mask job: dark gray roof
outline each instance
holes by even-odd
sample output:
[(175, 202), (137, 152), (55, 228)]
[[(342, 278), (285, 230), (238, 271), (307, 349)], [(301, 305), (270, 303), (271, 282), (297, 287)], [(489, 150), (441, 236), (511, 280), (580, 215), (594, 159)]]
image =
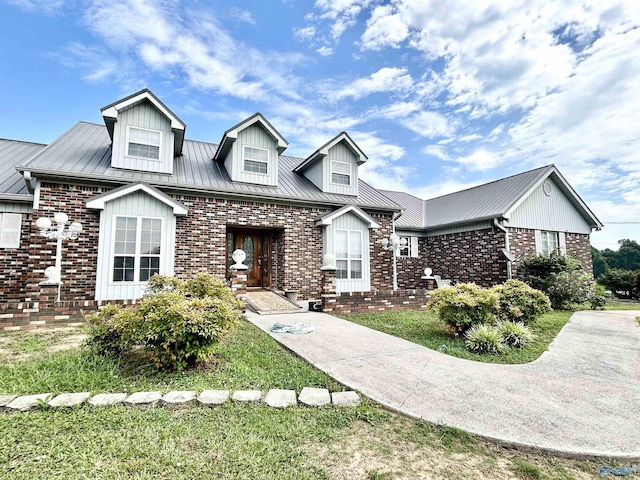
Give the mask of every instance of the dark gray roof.
[(427, 200), (423, 200), (402, 192), (382, 191), (388, 197), (403, 206), (405, 212), (397, 221), (396, 226), (412, 229), (432, 229), (446, 226), (470, 223), (496, 218), (508, 218), (514, 208), (548, 177), (552, 176), (556, 181), (563, 192), (594, 228), (603, 227), (601, 223), (572, 188), (553, 164), (552, 164), (454, 193)]
[(31, 201), (32, 197), (29, 193), (22, 175), (14, 169), (15, 165), (27, 162), (33, 156), (46, 147), (43, 144), (33, 143), (14, 140), (0, 139), (0, 199), (6, 200), (23, 201)]
[(20, 171), (26, 170), (37, 176), (78, 180), (121, 185), (132, 182), (143, 182), (161, 189), (186, 193), (195, 192), (287, 201), (292, 203), (319, 204), (334, 206), (355, 205), (365, 208), (389, 211), (399, 211), (400, 207), (381, 193), (363, 181), (359, 182), (359, 193), (357, 197), (323, 192), (301, 175), (294, 173), (293, 169), (302, 162), (302, 158), (279, 156), (279, 185), (275, 187), (244, 183), (231, 181), (223, 165), (212, 160), (217, 148), (216, 144), (190, 140), (184, 140), (183, 155), (174, 159), (174, 175), (159, 173), (111, 168), (111, 142), (105, 126), (91, 123), (79, 122), (45, 148), (27, 163), (16, 162)]

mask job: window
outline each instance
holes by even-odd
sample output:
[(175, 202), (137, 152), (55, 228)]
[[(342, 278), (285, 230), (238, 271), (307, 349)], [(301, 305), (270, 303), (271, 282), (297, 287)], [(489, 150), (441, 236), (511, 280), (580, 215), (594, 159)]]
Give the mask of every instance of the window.
[(400, 242), (399, 251), (399, 256), (404, 257), (410, 257), (412, 252), (411, 237), (407, 236), (400, 236), (399, 238)]
[(351, 164), (344, 162), (335, 161), (331, 161), (331, 182), (334, 184), (349, 186), (351, 185)]
[(155, 273), (160, 273), (160, 261), (162, 230), (162, 219), (155, 218), (133, 217), (115, 216), (115, 233), (113, 247), (113, 258), (112, 281), (117, 282), (146, 282)]
[(159, 160), (160, 158), (160, 148), (162, 137), (162, 132), (160, 131), (139, 128), (128, 126), (127, 131), (128, 140), (127, 143), (127, 155), (144, 159)]
[(20, 239), (22, 215), (13, 213), (0, 213), (0, 248), (18, 248), (20, 245)]
[(243, 148), (243, 170), (249, 173), (268, 174), (269, 150), (245, 145)]
[(335, 230), (335, 252), (337, 269), (336, 274), (337, 279), (363, 279), (363, 263), (362, 232), (350, 230)]
[(558, 232), (546, 231), (541, 231), (541, 251), (546, 255), (550, 255), (559, 249), (559, 243)]

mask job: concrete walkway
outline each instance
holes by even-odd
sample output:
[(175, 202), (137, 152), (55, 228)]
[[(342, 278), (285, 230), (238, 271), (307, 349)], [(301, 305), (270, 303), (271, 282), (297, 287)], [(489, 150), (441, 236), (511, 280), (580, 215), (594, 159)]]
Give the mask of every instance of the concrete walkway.
[(454, 427), (508, 444), (537, 448), (567, 455), (610, 457), (635, 460), (640, 459), (640, 328), (635, 319), (640, 313), (618, 311), (596, 312), (576, 312), (545, 353), (536, 362), (520, 365), (494, 365), (460, 359), (321, 313), (261, 316), (247, 311), (249, 320), (268, 333), (275, 322), (288, 324), (298, 322), (313, 324), (315, 332), (303, 335), (276, 333), (271, 336), (333, 378), (391, 409), (412, 417)]

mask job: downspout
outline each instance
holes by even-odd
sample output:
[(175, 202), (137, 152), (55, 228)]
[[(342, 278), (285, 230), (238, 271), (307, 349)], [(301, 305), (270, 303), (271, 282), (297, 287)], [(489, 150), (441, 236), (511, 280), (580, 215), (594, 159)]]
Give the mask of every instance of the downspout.
[[(494, 218), (494, 225), (500, 230), (504, 232), (505, 236), (505, 247), (504, 247), (507, 252), (510, 252), (509, 232), (508, 229), (503, 226), (500, 222), (498, 218)], [(512, 279), (512, 261), (507, 257), (507, 279)]]

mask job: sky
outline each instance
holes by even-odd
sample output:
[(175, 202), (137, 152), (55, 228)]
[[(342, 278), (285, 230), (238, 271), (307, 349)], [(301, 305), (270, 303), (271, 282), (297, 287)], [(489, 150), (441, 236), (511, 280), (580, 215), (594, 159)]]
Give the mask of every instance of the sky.
[(284, 154), (305, 157), (342, 131), (347, 131), (370, 159), (360, 168), (360, 177), (377, 188), (406, 191), (422, 198), (431, 198), (553, 163), (606, 227), (591, 236), (594, 247), (617, 249), (619, 238), (640, 239), (640, 2), (636, 0), (446, 0), (254, 0), (221, 1), (83, 0), (0, 0), (0, 137), (48, 144), (79, 120), (101, 123), (100, 108), (144, 88), (150, 88), (187, 126), (186, 138), (218, 143), (225, 130), (259, 110), (291, 144)]

